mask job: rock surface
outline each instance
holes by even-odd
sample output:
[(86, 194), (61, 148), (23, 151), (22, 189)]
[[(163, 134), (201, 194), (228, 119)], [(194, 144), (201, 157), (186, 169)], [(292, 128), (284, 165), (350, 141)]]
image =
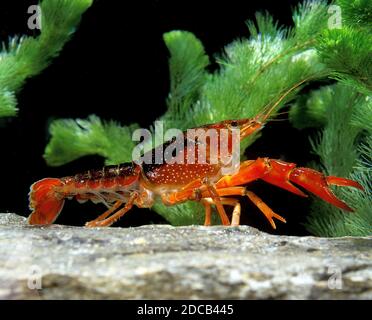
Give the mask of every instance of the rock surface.
[(195, 299), (326, 299), (372, 299), (372, 238), (338, 238), (294, 237), (269, 235), (247, 226), (230, 228), (193, 226), (176, 228), (166, 225), (150, 225), (134, 228), (110, 228), (92, 229), (55, 225), (47, 227), (34, 227), (26, 225), (25, 218), (12, 214), (0, 214), (0, 299)]

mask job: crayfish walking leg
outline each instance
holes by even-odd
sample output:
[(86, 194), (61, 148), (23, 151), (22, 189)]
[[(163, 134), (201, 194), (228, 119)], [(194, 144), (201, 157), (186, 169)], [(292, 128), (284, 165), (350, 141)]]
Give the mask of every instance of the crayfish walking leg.
[[(98, 220), (96, 219), (94, 220), (86, 223), (87, 228), (88, 227), (107, 227), (111, 225), (117, 221), (119, 219), (127, 212), (131, 209), (138, 195), (137, 193), (133, 193), (130, 197), (130, 198), (123, 208), (119, 210), (109, 217), (105, 219), (96, 221)], [(110, 211), (110, 213), (114, 211), (115, 209)], [(107, 212), (103, 214), (105, 215)]]

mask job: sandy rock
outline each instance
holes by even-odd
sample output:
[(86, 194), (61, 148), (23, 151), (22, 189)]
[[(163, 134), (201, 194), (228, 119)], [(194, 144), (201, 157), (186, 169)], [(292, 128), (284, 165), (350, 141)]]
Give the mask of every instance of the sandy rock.
[(12, 214), (0, 214), (0, 299), (232, 299), (372, 299), (372, 237), (356, 238), (352, 237), (338, 238), (295, 237), (269, 235), (247, 226), (229, 228), (196, 226), (184, 227), (174, 227), (166, 225), (149, 225), (133, 228), (102, 228), (92, 229), (55, 225), (44, 227), (27, 226), (25, 218)]

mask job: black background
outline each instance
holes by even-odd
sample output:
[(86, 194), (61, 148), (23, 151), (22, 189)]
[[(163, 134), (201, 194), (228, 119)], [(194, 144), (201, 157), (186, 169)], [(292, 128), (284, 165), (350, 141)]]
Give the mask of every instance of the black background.
[(344, 317), (350, 318), (354, 315), (356, 310), (363, 314), (368, 312), (370, 304), (369, 300), (254, 300), (225, 300), (221, 301), (203, 300), (123, 300), (118, 301), (112, 300), (85, 300), (81, 301), (73, 300), (40, 300), (36, 301), (24, 300), (0, 301), (1, 310), (5, 313), (7, 309), (12, 315), (24, 316), (24, 310), (31, 312), (39, 312), (38, 318), (43, 319), (49, 319), (51, 314), (57, 310), (59, 315), (63, 317), (70, 317), (72, 309), (75, 316), (85, 317), (91, 319), (98, 319), (121, 316), (122, 318), (139, 319), (153, 319), (157, 317), (153, 315), (138, 315), (139, 307), (143, 308), (145, 304), (152, 307), (171, 307), (175, 309), (182, 310), (182, 304), (198, 306), (203, 305), (232, 305), (234, 312), (232, 315), (215, 314), (211, 315), (182, 315), (170, 316), (166, 319), (198, 319), (202, 318), (211, 319), (242, 319), (257, 314), (264, 314), (272, 318), (276, 318), (280, 314), (285, 314), (287, 319), (298, 319), (298, 315), (305, 310), (309, 318), (318, 318), (320, 314), (326, 317), (338, 319)]
[[(103, 165), (103, 158), (96, 156), (86, 157), (64, 166), (53, 168), (47, 166), (42, 156), (48, 140), (48, 126), (51, 120), (59, 118), (85, 118), (92, 113), (104, 119), (115, 119), (125, 125), (135, 122), (146, 128), (165, 111), (165, 100), (169, 89), (168, 53), (162, 39), (163, 33), (175, 29), (191, 31), (202, 41), (210, 57), (221, 52), (223, 46), (237, 38), (250, 36), (244, 21), (254, 18), (255, 11), (267, 10), (283, 25), (292, 26), (291, 9), (299, 1), (200, 1), (166, 1), (162, 0), (136, 1), (118, 1), (96, 0), (92, 7), (85, 13), (79, 28), (60, 54), (42, 74), (28, 80), (25, 86), (17, 95), (19, 111), (18, 118), (0, 119), (1, 185), (0, 212), (15, 212), (25, 216), (29, 214), (27, 193), (31, 184), (35, 181), (48, 176), (57, 177), (70, 175)], [(265, 219), (253, 205), (244, 200), (242, 222), (273, 233), (304, 235), (306, 231), (302, 225), (308, 212), (310, 200), (302, 198), (265, 183), (256, 182), (251, 185), (253, 190), (277, 212), (287, 218), (288, 224), (277, 223), (278, 229), (273, 232)], [(249, 158), (253, 159), (259, 156), (277, 158), (303, 165), (314, 158), (308, 140), (309, 131), (301, 131), (291, 128), (284, 114), (284, 121), (268, 123), (263, 133), (263, 137), (248, 149)], [(6, 41), (9, 36), (25, 34), (36, 37), (38, 32), (27, 29), (27, 7), (36, 1), (0, 1), (0, 41)], [(68, 201), (57, 223), (80, 225), (104, 211), (104, 206), (89, 204), (78, 205), (75, 201)], [(153, 211), (135, 208), (116, 224), (123, 227), (166, 222)], [(210, 70), (216, 69), (216, 63), (211, 63)]]

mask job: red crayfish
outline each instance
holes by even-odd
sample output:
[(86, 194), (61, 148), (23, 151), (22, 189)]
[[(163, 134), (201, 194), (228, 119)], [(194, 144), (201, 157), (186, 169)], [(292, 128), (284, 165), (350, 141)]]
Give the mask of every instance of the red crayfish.
[[(220, 160), (223, 155), (219, 152), (217, 164), (208, 163), (209, 154), (206, 155), (207, 163), (186, 163), (139, 164), (134, 162), (105, 167), (100, 170), (91, 170), (84, 173), (62, 178), (45, 178), (33, 184), (29, 196), (31, 213), (27, 221), (33, 225), (53, 224), (63, 207), (65, 199), (75, 198), (80, 202), (90, 200), (96, 203), (104, 203), (109, 209), (97, 218), (85, 224), (89, 227), (98, 227), (109, 226), (115, 222), (133, 207), (148, 208), (152, 206), (156, 198), (160, 198), (165, 205), (173, 205), (188, 201), (199, 201), (205, 208), (205, 225), (210, 225), (211, 219), (212, 206), (215, 206), (220, 217), (222, 224), (235, 226), (239, 225), (241, 209), (238, 196), (246, 196), (254, 203), (265, 216), (272, 226), (276, 228), (273, 218), (286, 222), (284, 218), (276, 213), (255, 194), (247, 189), (246, 185), (257, 178), (301, 196), (307, 195), (293, 184), (298, 185), (335, 206), (347, 211), (354, 211), (345, 203), (336, 197), (329, 187), (330, 185), (349, 186), (364, 190), (360, 184), (352, 180), (334, 176), (327, 176), (311, 168), (296, 167), (296, 164), (268, 158), (259, 158), (255, 160), (248, 160), (241, 163), (237, 172), (230, 174), (223, 174), (221, 169), (226, 165)], [(198, 128), (205, 131), (213, 129), (219, 134), (224, 130), (228, 132), (227, 152), (232, 154), (232, 133), (234, 129), (240, 129), (239, 137), (240, 141), (263, 127), (264, 122), (268, 116), (261, 114), (254, 118), (235, 120), (228, 120)], [(224, 206), (233, 206), (231, 221), (225, 211)], [(182, 150), (182, 157), (186, 159), (189, 150), (186, 148)], [(160, 149), (173, 142), (168, 140)], [(210, 142), (207, 138), (206, 143), (209, 148)], [(196, 143), (196, 151), (201, 147)]]

